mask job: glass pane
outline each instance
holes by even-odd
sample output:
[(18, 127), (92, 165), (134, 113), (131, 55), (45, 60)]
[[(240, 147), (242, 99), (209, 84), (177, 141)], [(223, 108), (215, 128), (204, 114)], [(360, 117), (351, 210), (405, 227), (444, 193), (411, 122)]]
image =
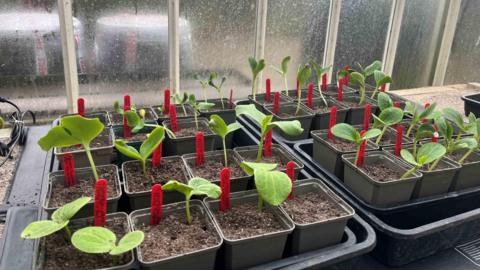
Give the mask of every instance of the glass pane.
[(337, 38), (337, 44), (335, 52), (334, 73), (348, 65), (353, 68), (356, 61), (364, 66), (376, 60), (382, 60), (388, 27), (391, 8), (392, 0), (343, 0), (341, 9), (340, 20)]
[[(248, 63), (248, 57), (253, 55), (254, 51), (256, 0), (180, 0), (180, 22), (188, 26), (189, 32), (180, 39), (181, 53), (181, 61), (180, 74), (182, 91), (194, 92), (200, 94), (200, 84), (193, 79), (194, 74), (199, 74), (205, 77), (212, 71), (217, 72), (219, 77), (226, 76), (227, 78), (223, 88), (226, 97), (230, 89), (234, 89), (235, 98), (245, 97), (250, 93), (251, 85), (251, 73)], [(207, 92), (210, 97), (217, 97), (216, 93), (210, 86)]]
[(400, 89), (420, 87), (429, 85), (434, 75), (435, 61), (435, 56), (442, 34), (441, 27), (446, 6), (446, 1), (432, 0), (411, 0), (406, 1), (399, 41), (396, 54), (393, 72), (393, 80), (392, 89)]
[[(313, 59), (321, 65), (323, 60), (324, 51), (328, 20), (330, 0), (316, 0), (300, 1), (277, 0), (268, 2), (268, 12), (267, 21), (265, 58), (269, 65), (273, 65), (278, 68), (283, 58), (288, 55), (292, 57), (287, 75), (290, 90), (295, 88), (296, 74), (297, 67)], [(271, 78), (273, 90), (279, 90), (285, 88), (283, 80), (281, 76), (271, 68), (267, 68), (263, 78)], [(262, 89), (265, 87), (263, 82)]]
[(74, 15), (81, 23), (83, 27), (83, 34), (76, 37), (78, 45), (77, 54), (79, 59), (78, 66), (80, 77), (80, 95), (87, 96), (87, 107), (112, 108), (114, 100), (121, 100), (123, 95), (128, 93), (132, 95), (132, 103), (139, 105), (145, 105), (162, 102), (161, 90), (168, 84), (168, 9), (166, 0), (143, 0), (139, 1), (119, 0), (74, 0)]
[(480, 10), (480, 6), (476, 0), (463, 0), (460, 11), (459, 19), (457, 24), (455, 36), (450, 55), (445, 81), (445, 85), (449, 84), (473, 82), (473, 81), (478, 82), (480, 75), (479, 67), (480, 65), (480, 22), (479, 18)]

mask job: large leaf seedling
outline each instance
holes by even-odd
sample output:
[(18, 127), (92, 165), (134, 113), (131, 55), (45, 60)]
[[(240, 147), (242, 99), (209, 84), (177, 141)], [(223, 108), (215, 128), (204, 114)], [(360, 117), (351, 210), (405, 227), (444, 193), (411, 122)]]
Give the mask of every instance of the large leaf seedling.
[(236, 122), (232, 123), (228, 125), (225, 122), (221, 117), (215, 114), (210, 116), (209, 126), (215, 133), (221, 137), (224, 155), (224, 167), (228, 167), (227, 149), (226, 146), (226, 136), (230, 133), (241, 128), (243, 126)]
[(278, 73), (280, 74), (284, 81), (285, 91), (286, 96), (288, 96), (289, 95), (288, 90), (288, 83), (287, 79), (288, 65), (291, 59), (291, 58), (289, 55), (282, 59), (281, 66), (282, 67), (278, 68), (272, 65), (271, 67)]
[[(404, 173), (400, 179), (403, 179), (409, 176), (424, 166), (442, 158), (446, 152), (446, 150), (444, 146), (438, 143), (431, 142), (421, 146), (418, 151), (418, 152), (415, 156), (406, 149), (402, 149), (400, 154), (403, 159), (414, 166), (413, 168)], [(429, 171), (432, 171), (434, 168), (434, 166), (430, 166)]]
[(226, 77), (222, 77), (220, 81), (221, 82), (215, 82), (217, 79), (217, 74), (216, 72), (212, 72), (209, 77), (208, 84), (216, 90), (220, 97), (220, 98), (222, 109), (225, 109), (223, 98), (223, 94), (222, 87), (226, 80)]
[(265, 68), (266, 64), (264, 59), (261, 59), (257, 61), (254, 57), (249, 57), (248, 61), (252, 74), (252, 91), (253, 99), (256, 100), (257, 88), (257, 80), (258, 76), (263, 69)]

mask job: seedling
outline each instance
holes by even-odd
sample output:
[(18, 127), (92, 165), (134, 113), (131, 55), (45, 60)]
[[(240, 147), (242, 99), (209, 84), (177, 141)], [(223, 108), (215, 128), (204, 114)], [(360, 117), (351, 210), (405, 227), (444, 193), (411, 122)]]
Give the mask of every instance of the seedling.
[[(420, 147), (417, 154), (415, 155), (411, 153), (405, 149), (401, 150), (401, 157), (407, 162), (413, 165), (414, 167), (403, 174), (400, 179), (403, 179), (409, 176), (424, 166), (429, 164), (437, 160), (439, 160), (445, 155), (446, 151), (445, 147), (441, 144), (437, 143), (430, 142), (430, 143), (425, 144)], [(429, 167), (428, 171), (432, 171), (435, 167), (435, 164)]]
[(188, 102), (189, 96), (185, 91), (183, 95), (183, 96), (177, 93), (174, 95), (173, 96), (174, 103), (181, 106), (185, 117), (186, 115), (187, 117), (187, 112), (185, 106), (186, 103)]
[(260, 162), (262, 160), (263, 146), (265, 137), (268, 132), (275, 127), (279, 128), (281, 130), (287, 134), (291, 136), (295, 136), (300, 134), (304, 131), (299, 121), (298, 120), (288, 121), (272, 121), (274, 116), (270, 115), (266, 115), (256, 109), (254, 104), (247, 105), (240, 105), (236, 106), (236, 116), (245, 115), (253, 119), (260, 127), (260, 140), (256, 160), (256, 162)]
[(407, 101), (405, 107), (404, 114), (410, 115), (412, 119), (411, 118), (410, 124), (407, 130), (406, 135), (408, 137), (409, 137), (413, 129), (419, 122), (424, 120), (425, 119), (434, 119), (437, 114), (435, 113), (436, 103), (434, 103), (429, 106), (422, 111), (420, 113), (420, 111), (422, 107), (420, 104), (412, 102)]
[(215, 106), (215, 104), (214, 103), (202, 102), (198, 103), (194, 94), (191, 94), (188, 99), (188, 103), (194, 108), (194, 117), (197, 131), (198, 129), (198, 112), (201, 110), (207, 110)]
[(252, 92), (253, 98), (256, 102), (257, 84), (257, 79), (260, 72), (264, 69), (266, 64), (264, 59), (260, 59), (258, 62), (254, 57), (249, 57), (248, 62), (249, 60), (249, 65), (251, 69), (252, 73)]
[(220, 97), (221, 104), (223, 111), (225, 108), (225, 104), (224, 106), (222, 87), (223, 85), (226, 80), (226, 77), (222, 77), (220, 82), (218, 83), (215, 82), (217, 78), (217, 74), (216, 72), (212, 72), (209, 77), (208, 84), (216, 90)]
[(207, 97), (207, 86), (208, 88), (209, 80), (207, 79), (203, 79), (197, 74), (195, 74), (193, 78), (199, 82), (201, 86), (204, 97), (204, 102), (206, 103), (208, 102)]
[(276, 67), (272, 65), (271, 66), (276, 72), (280, 74), (284, 81), (285, 91), (287, 97), (288, 95), (288, 84), (287, 77), (288, 65), (291, 59), (291, 57), (290, 56), (286, 56), (282, 61), (281, 63), (281, 67), (279, 68)]
[(228, 167), (227, 151), (226, 144), (226, 136), (230, 133), (241, 128), (243, 126), (236, 122), (227, 125), (221, 117), (215, 114), (210, 116), (210, 118), (209, 125), (214, 132), (221, 137), (222, 141), (224, 156), (224, 167)]
[(311, 59), (310, 64), (315, 72), (316, 73), (317, 83), (318, 90), (321, 97), (326, 107), (328, 107), (328, 104), (323, 94), (322, 87), (322, 80), (323, 74), (326, 74), (330, 71), (331, 67), (332, 66), (322, 67), (315, 61)]
[(43, 151), (48, 151), (54, 147), (68, 147), (81, 144), (85, 151), (95, 178), (95, 179), (99, 179), (90, 148), (90, 143), (104, 130), (104, 126), (98, 118), (93, 119), (89, 119), (76, 115), (74, 116), (68, 116), (61, 118), (58, 126), (56, 126), (49, 130), (48, 134), (41, 138), (38, 142)]
[(360, 96), (359, 105), (363, 105), (365, 101), (365, 76), (362, 74), (358, 72), (353, 72), (351, 73), (350, 74), (350, 78), (353, 84), (358, 85), (359, 87)]
[(332, 127), (331, 131), (334, 135), (336, 137), (350, 141), (355, 143), (356, 147), (357, 147), (357, 151), (354, 163), (356, 167), (360, 154), (360, 147), (363, 142), (369, 139), (375, 138), (381, 134), (381, 132), (379, 129), (373, 128), (367, 131), (362, 134), (357, 131), (354, 127), (348, 124), (344, 123), (339, 123)]
[(417, 151), (417, 146), (419, 141), (426, 138), (431, 138), (433, 137), (435, 132), (436, 132), (434, 127), (431, 124), (427, 123), (422, 123), (418, 128), (416, 131), (413, 141), (413, 147), (412, 145), (413, 150), (413, 154), (416, 155)]
[[(139, 132), (141, 130), (145, 127), (150, 127), (155, 128), (160, 126), (157, 124), (149, 124), (145, 123), (143, 118), (139, 115), (136, 113), (130, 112), (126, 112), (125, 116), (127, 120), (128, 126), (132, 128), (132, 132), (135, 133)], [(169, 129), (165, 127), (162, 126), (166, 133), (168, 133), (171, 138), (175, 138), (175, 134)]]
[(124, 140), (115, 140), (115, 148), (124, 155), (137, 160), (141, 163), (143, 174), (146, 178), (147, 176), (146, 162), (147, 160), (162, 142), (165, 136), (165, 129), (161, 126), (157, 126), (148, 136), (146, 140), (142, 144), (139, 151), (133, 147), (128, 145)]
[(297, 89), (297, 107), (295, 115), (297, 115), (300, 109), (301, 101), (301, 90), (306, 83), (309, 78), (310, 78), (311, 74), (311, 69), (309, 65), (305, 65), (303, 68), (299, 68), (299, 69), (297, 72), (297, 80), (298, 84)]
[(31, 223), (23, 230), (21, 234), (21, 238), (26, 239), (38, 239), (52, 234), (60, 230), (64, 229), (68, 240), (72, 237), (71, 231), (68, 226), (70, 219), (87, 204), (93, 199), (90, 197), (82, 197), (66, 204), (54, 211), (51, 217), (51, 220), (45, 220), (35, 221)]
[[(391, 106), (392, 102), (388, 94), (383, 93), (379, 93), (378, 100), (379, 98), (379, 105), (381, 109), (381, 113), (377, 117), (374, 113), (372, 115), (374, 119), (374, 128), (378, 128), (382, 127), (381, 134), (377, 138), (375, 144), (379, 144), (385, 133), (389, 127), (398, 123), (402, 121), (403, 117), (403, 112), (401, 109)], [(382, 100), (382, 106), (380, 106), (380, 100)]]
[(201, 196), (204, 195), (210, 198), (216, 199), (220, 197), (221, 191), (220, 187), (203, 178), (195, 177), (188, 181), (188, 184), (184, 184), (179, 182), (175, 180), (171, 180), (164, 185), (163, 186), (163, 190), (175, 190), (181, 193), (185, 196), (186, 208), (186, 219), (188, 224), (191, 224), (192, 218), (190, 212), (190, 200), (193, 195), (197, 195)]
[(371, 64), (364, 68), (357, 62), (355, 63), (359, 69), (359, 71), (358, 72), (362, 74), (365, 78), (367, 78), (372, 75), (374, 75), (375, 71), (379, 71), (380, 70), (382, 66), (382, 62), (378, 60), (373, 61)]
[(387, 83), (391, 83), (393, 82), (391, 77), (387, 75), (383, 72), (379, 70), (375, 70), (374, 73), (374, 77), (376, 85), (374, 92), (372, 94), (371, 98), (374, 99), (375, 99), (376, 96), (379, 88), (383, 85)]
[[(115, 101), (114, 104), (114, 109), (115, 113), (119, 114), (123, 116), (125, 113), (124, 109), (120, 107), (119, 101)], [(135, 112), (137, 111), (136, 108), (135, 104), (134, 104), (132, 105), (131, 106), (129, 112)]]
[(248, 175), (253, 175), (256, 189), (258, 193), (258, 211), (262, 211), (264, 201), (273, 206), (277, 206), (284, 202), (288, 197), (292, 188), (292, 183), (287, 174), (277, 171), (273, 171), (277, 166), (277, 164), (264, 163), (242, 162), (240, 166)]

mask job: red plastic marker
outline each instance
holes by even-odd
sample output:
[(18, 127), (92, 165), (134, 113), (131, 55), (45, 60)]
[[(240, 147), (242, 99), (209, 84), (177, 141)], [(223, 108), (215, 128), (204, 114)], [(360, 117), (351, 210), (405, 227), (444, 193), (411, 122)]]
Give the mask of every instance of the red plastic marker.
[(338, 86), (337, 99), (339, 101), (343, 101), (343, 89), (344, 79), (342, 78), (340, 78), (338, 82)]
[(279, 106), (280, 96), (280, 92), (275, 92), (274, 97), (274, 105), (273, 112), (274, 114), (278, 114), (279, 112)]
[(394, 107), (399, 108), (401, 108), (401, 103), (398, 101), (394, 101), (394, 105), (393, 103)]
[(394, 153), (396, 156), (400, 156), (400, 153), (402, 149), (402, 145), (403, 131), (403, 125), (397, 125), (396, 130), (396, 137), (395, 144)]
[(63, 155), (63, 159), (64, 179), (64, 183), (65, 187), (70, 187), (75, 185), (76, 184), (75, 171), (75, 165), (74, 161), (73, 156), (71, 153), (67, 153)]
[[(130, 138), (131, 136), (131, 129), (128, 125), (127, 119), (125, 115), (124, 114), (123, 121), (123, 132), (124, 138)], [(130, 95), (125, 95), (124, 98), (124, 112), (130, 111), (131, 109)]]
[(164, 92), (164, 97), (163, 110), (163, 114), (167, 114), (169, 113), (170, 103), (170, 91), (169, 89), (165, 89)]
[(384, 85), (381, 85), (380, 90), (380, 92), (385, 92), (386, 88), (386, 84), (382, 84)]
[(77, 104), (78, 114), (83, 117), (85, 116), (85, 100), (82, 98), (78, 98), (77, 100)]
[(433, 136), (431, 140), (431, 142), (438, 142), (439, 135), (437, 131), (436, 130), (433, 134)]
[(199, 166), (203, 165), (204, 163), (204, 136), (203, 132), (197, 132), (196, 135), (196, 165)]
[(321, 88), (324, 93), (327, 89), (327, 73), (326, 73), (322, 75), (322, 84)]
[(290, 199), (294, 199), (294, 182), (295, 174), (294, 170), (295, 166), (295, 162), (293, 161), (289, 161), (286, 166), (286, 173), (289, 177), (292, 183), (292, 186), (291, 191), (288, 197)]
[(299, 82), (297, 79), (296, 84), (296, 90), (297, 98), (300, 94), (301, 96), (301, 90), (299, 88)]
[(338, 107), (335, 106), (331, 107), (330, 112), (329, 124), (328, 133), (328, 140), (329, 138), (332, 142), (334, 140), (334, 136), (331, 130), (334, 125), (335, 125), (337, 120), (336, 121), (337, 115), (337, 108)]
[[(358, 153), (358, 157), (356, 165), (358, 167), (363, 167), (364, 163), (365, 155), (366, 145), (366, 141), (368, 140), (363, 140), (360, 145), (359, 151)], [(364, 130), (363, 129), (360, 133), (361, 136), (363, 136), (366, 131)]]
[(156, 225), (161, 221), (163, 213), (163, 190), (161, 185), (160, 184), (156, 184), (152, 186), (151, 193), (151, 199), (150, 220), (150, 225)]
[(230, 90), (229, 103), (229, 109), (232, 109), (233, 107), (233, 89)]
[(269, 130), (265, 136), (264, 142), (263, 155), (266, 157), (270, 157), (272, 154), (272, 130)]
[(307, 105), (311, 110), (313, 106), (313, 83), (310, 82), (308, 85), (308, 92), (307, 101)]
[(265, 100), (267, 103), (271, 101), (271, 81), (270, 79), (266, 79), (266, 89)]
[(349, 83), (349, 72), (348, 74), (349, 67), (347, 64), (345, 67), (345, 71), (347, 71), (345, 76), (344, 78), (344, 82), (347, 87)]
[(108, 183), (106, 179), (100, 179), (98, 180), (97, 180), (95, 185), (94, 202), (94, 226), (101, 226), (101, 227), (105, 226), (106, 221), (107, 203), (107, 199)]
[(221, 190), (220, 205), (220, 211), (224, 212), (230, 209), (230, 169), (228, 168), (224, 168), (221, 170), (220, 177), (220, 186)]
[(169, 109), (170, 123), (170, 128), (172, 131), (173, 132), (178, 132), (179, 128), (178, 126), (177, 119), (176, 109), (175, 105), (171, 104)]
[(364, 108), (364, 112), (363, 127), (364, 130), (368, 130), (370, 126), (371, 112), (371, 104), (366, 104)]
[(154, 168), (156, 168), (160, 166), (162, 158), (162, 147), (163, 143), (160, 143), (159, 145), (154, 151), (152, 155), (152, 164)]

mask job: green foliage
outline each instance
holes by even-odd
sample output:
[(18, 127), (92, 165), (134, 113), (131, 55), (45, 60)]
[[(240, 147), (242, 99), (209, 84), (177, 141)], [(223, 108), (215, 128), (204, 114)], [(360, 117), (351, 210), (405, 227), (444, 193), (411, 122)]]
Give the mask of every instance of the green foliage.
[(96, 254), (107, 253), (114, 256), (123, 254), (124, 253), (130, 251), (141, 244), (144, 239), (144, 233), (141, 231), (137, 231), (129, 232), (121, 238), (117, 245), (116, 235), (109, 229), (102, 227), (86, 227), (75, 232), (72, 237), (72, 244), (79, 250), (86, 253)]
[(377, 102), (380, 109), (382, 111), (388, 108), (393, 107), (393, 102), (391, 98), (388, 94), (382, 92), (378, 94), (378, 97)]
[(3, 118), (0, 116), (0, 129), (1, 129), (5, 126), (5, 122)]
[(287, 96), (289, 95), (288, 90), (288, 83), (287, 79), (288, 65), (291, 59), (291, 57), (290, 56), (286, 56), (282, 61), (281, 63), (281, 67), (279, 68), (274, 67), (276, 66), (271, 66), (275, 71), (281, 75), (284, 81), (285, 87), (285, 93)]
[[(401, 157), (407, 162), (413, 165), (414, 167), (403, 175), (402, 174), (401, 180), (407, 177), (422, 167), (435, 161), (439, 160), (444, 156), (446, 152), (446, 148), (442, 145), (438, 143), (431, 142), (421, 146), (416, 154), (411, 153), (405, 149), (401, 150)], [(429, 172), (434, 169), (434, 164), (429, 168)]]
[(194, 118), (197, 130), (199, 129), (198, 122), (198, 115), (199, 111), (205, 110), (209, 110), (211, 108), (215, 106), (215, 104), (214, 103), (202, 102), (198, 103), (194, 94), (190, 94), (192, 95), (189, 95), (188, 102), (194, 109)]
[(358, 67), (359, 68), (359, 72), (366, 78), (374, 74), (374, 72), (381, 69), (382, 63), (381, 61), (377, 60), (371, 63), (371, 64), (364, 68), (357, 62), (355, 63)]
[(240, 165), (241, 168), (249, 175), (254, 175), (254, 171), (256, 170), (260, 170), (271, 171), (277, 168), (278, 165), (273, 163), (259, 163), (243, 161)]
[(410, 125), (406, 133), (407, 138), (411, 133), (413, 129), (421, 120), (426, 119), (433, 119), (439, 115), (435, 113), (436, 103), (431, 104), (430, 106), (422, 111), (423, 106), (417, 103), (407, 101), (406, 104), (404, 111), (404, 114), (409, 115), (410, 115), (412, 119), (410, 123)]
[(196, 74), (192, 77), (200, 83), (204, 96), (204, 102), (206, 103), (208, 102), (206, 93), (206, 89), (208, 86), (208, 82), (209, 82), (208, 78), (203, 79), (197, 74)]
[(241, 125), (237, 122), (232, 123), (228, 125), (225, 122), (221, 117), (215, 114), (210, 116), (209, 126), (215, 133), (221, 137), (222, 141), (224, 156), (224, 163), (225, 167), (228, 167), (228, 162), (226, 144), (226, 136), (230, 133), (231, 133), (243, 127), (242, 125)]
[(184, 91), (183, 95), (176, 93), (173, 96), (172, 94), (172, 98), (175, 104), (181, 106), (185, 117), (186, 115), (187, 117), (187, 112), (185, 106), (189, 99), (189, 95), (185, 92)]
[(361, 105), (364, 103), (365, 99), (365, 76), (362, 74), (358, 72), (351, 72), (349, 76), (350, 82), (352, 82), (352, 84), (360, 86), (359, 87), (360, 97), (359, 104)]
[(315, 61), (311, 59), (310, 64), (311, 65), (313, 70), (315, 71), (317, 80), (317, 85), (318, 91), (326, 107), (328, 107), (328, 104), (324, 96), (322, 91), (321, 86), (322, 75), (330, 71), (331, 67), (332, 66), (322, 67)]
[(256, 100), (256, 92), (257, 94), (256, 84), (257, 78), (259, 73), (265, 68), (266, 64), (264, 59), (260, 59), (258, 62), (254, 57), (249, 57), (248, 61), (249, 63), (250, 68), (252, 72), (252, 91), (253, 99)]
[[(114, 104), (114, 111), (119, 114), (124, 115), (124, 111), (122, 107), (121, 109), (120, 103), (117, 101), (115, 101)], [(136, 112), (136, 106), (133, 104), (132, 103), (130, 110), (130, 111), (135, 112)]]
[(220, 82), (218, 83), (215, 82), (217, 78), (217, 74), (216, 72), (212, 72), (209, 77), (209, 79), (208, 84), (216, 90), (220, 97), (222, 108), (222, 109), (226, 109), (225, 108), (223, 100), (223, 96), (222, 87), (225, 81), (226, 81), (226, 77), (222, 77)]
[(300, 109), (301, 101), (301, 92), (303, 88), (304, 87), (311, 76), (312, 71), (309, 65), (306, 65), (301, 68), (298, 69), (297, 74), (298, 89), (297, 98), (297, 107), (295, 115), (296, 113), (297, 115)]
[(382, 127), (381, 134), (377, 137), (376, 144), (379, 144), (384, 135), (388, 128), (389, 127), (402, 121), (403, 117), (403, 112), (400, 108), (390, 107), (381, 111), (380, 115), (378, 117), (374, 114), (372, 114), (373, 117), (375, 121), (374, 126), (377, 127)]
[(461, 133), (467, 133), (469, 129), (469, 125), (465, 123), (462, 115), (457, 111), (451, 108), (444, 108), (442, 111), (444, 117), (448, 120), (452, 122), (459, 128)]
[(387, 75), (382, 71), (378, 70), (375, 70), (374, 73), (374, 78), (376, 83), (376, 87), (371, 97), (373, 99), (375, 98), (378, 91), (381, 86), (388, 83), (392, 83), (393, 82), (391, 77)]

